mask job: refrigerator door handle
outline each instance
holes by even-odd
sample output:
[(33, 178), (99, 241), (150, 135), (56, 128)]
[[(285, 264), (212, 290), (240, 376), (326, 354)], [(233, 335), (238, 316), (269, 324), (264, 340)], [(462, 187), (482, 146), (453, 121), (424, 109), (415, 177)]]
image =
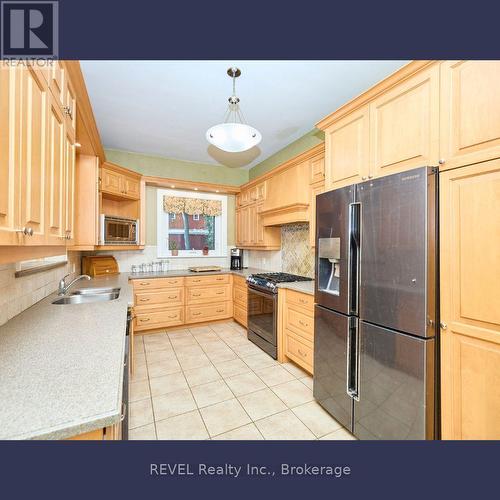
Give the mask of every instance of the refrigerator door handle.
[(349, 224), (348, 228), (349, 234), (348, 276), (348, 303), (350, 314), (358, 314), (359, 290), (359, 278), (360, 256), (360, 233), (361, 211), (361, 205), (359, 202), (349, 203)]
[(347, 384), (346, 391), (349, 397), (353, 398), (354, 400), (359, 401), (359, 346), (358, 323), (357, 318), (350, 318), (349, 323), (347, 339), (347, 378), (346, 376)]

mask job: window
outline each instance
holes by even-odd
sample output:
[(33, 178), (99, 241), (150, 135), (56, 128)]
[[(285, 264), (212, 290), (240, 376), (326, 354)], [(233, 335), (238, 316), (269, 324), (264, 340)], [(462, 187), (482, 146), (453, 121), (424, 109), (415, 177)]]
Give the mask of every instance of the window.
[(223, 195), (174, 190), (158, 189), (157, 194), (157, 235), (158, 257), (196, 257), (204, 255), (203, 251), (208, 252), (208, 256), (225, 256), (227, 244), (227, 197)]

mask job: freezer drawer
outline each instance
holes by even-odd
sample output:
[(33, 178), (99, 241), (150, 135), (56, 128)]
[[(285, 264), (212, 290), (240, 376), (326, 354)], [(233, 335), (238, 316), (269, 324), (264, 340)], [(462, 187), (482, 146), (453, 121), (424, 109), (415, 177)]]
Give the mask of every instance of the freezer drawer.
[(361, 207), (360, 299), (359, 317), (364, 321), (422, 337), (431, 337), (435, 335), (436, 313), (436, 288), (435, 191), (436, 175), (432, 168), (423, 167), (399, 174), (392, 175), (357, 185), (356, 195)]
[(324, 308), (316, 305), (315, 310), (314, 364), (313, 393), (316, 400), (340, 423), (348, 429), (352, 430), (353, 399), (347, 395), (347, 349), (350, 317)]
[(359, 401), (355, 401), (354, 414), (354, 434), (360, 439), (396, 440), (418, 439), (434, 439), (434, 339), (425, 339), (414, 337), (359, 321), (360, 345)]

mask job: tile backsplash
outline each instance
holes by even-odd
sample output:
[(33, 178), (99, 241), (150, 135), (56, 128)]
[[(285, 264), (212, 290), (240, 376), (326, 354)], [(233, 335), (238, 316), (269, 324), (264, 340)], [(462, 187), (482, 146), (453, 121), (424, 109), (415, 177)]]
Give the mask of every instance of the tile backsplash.
[(245, 253), (245, 266), (252, 267), (275, 272), (281, 271), (314, 278), (314, 249), (310, 249), (309, 236), (309, 223), (297, 223), (282, 226), (281, 231), (281, 250), (277, 251), (266, 251), (250, 250)]
[(15, 278), (16, 267), (16, 263), (0, 265), (0, 326), (15, 316), (57, 290), (58, 284), (61, 278), (67, 274), (80, 274), (80, 253), (76, 252), (72, 252), (68, 254), (68, 261), (66, 265), (58, 268), (19, 278)]

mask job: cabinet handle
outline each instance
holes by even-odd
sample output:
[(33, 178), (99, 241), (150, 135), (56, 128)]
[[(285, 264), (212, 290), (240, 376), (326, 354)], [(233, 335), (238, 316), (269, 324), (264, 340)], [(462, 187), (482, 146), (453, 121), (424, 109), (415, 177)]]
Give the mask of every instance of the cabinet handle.
[(217, 281), (222, 281), (225, 279), (223, 278), (216, 278)]
[(195, 294), (194, 292), (193, 295), (194, 297), (198, 297), (202, 295), (199, 293)]
[(24, 227), (16, 231), (22, 233), (27, 236), (33, 236), (34, 230), (33, 232), (33, 228), (29, 227)]
[(150, 321), (150, 318), (141, 318), (140, 320), (141, 322), (145, 322)]
[(215, 311), (219, 313), (224, 312), (224, 309), (218, 309)]
[(304, 299), (299, 299), (299, 302), (303, 304), (306, 304), (308, 301)]
[(299, 355), (301, 355), (302, 357), (306, 357), (308, 356), (299, 349), (298, 350)]
[(175, 318), (178, 316), (174, 315), (170, 315), (167, 317), (171, 318)]
[(373, 175), (369, 175), (368, 178), (368, 179), (372, 179), (373, 177)]
[(191, 314), (193, 314), (193, 316), (197, 316), (201, 315), (201, 312), (196, 312)]
[(362, 180), (366, 180), (368, 178), (366, 176), (362, 176)]
[(140, 285), (143, 286), (148, 286), (151, 284), (148, 282), (141, 282)]
[(71, 120), (73, 119), (72, 114), (71, 108), (68, 106), (63, 106), (64, 115), (65, 113)]
[(177, 296), (168, 296), (168, 299), (172, 300), (177, 298)]
[(441, 165), (445, 163), (445, 159), (444, 158), (440, 158), (442, 159), (439, 159), (438, 163)]
[(440, 327), (442, 330), (446, 330), (447, 328), (447, 324), (444, 322), (440, 322)]
[(299, 324), (305, 327), (308, 327), (308, 324), (303, 322), (302, 320), (299, 320)]
[(222, 292), (218, 292), (215, 294), (219, 295), (222, 295), (226, 292), (220, 291)]
[(145, 302), (149, 301), (151, 299), (149, 298), (141, 298), (140, 301)]
[(178, 282), (176, 279), (175, 281), (171, 281), (168, 283), (174, 284), (178, 283)]
[(194, 279), (196, 280), (193, 280), (193, 282), (199, 282), (202, 280), (198, 279)]

